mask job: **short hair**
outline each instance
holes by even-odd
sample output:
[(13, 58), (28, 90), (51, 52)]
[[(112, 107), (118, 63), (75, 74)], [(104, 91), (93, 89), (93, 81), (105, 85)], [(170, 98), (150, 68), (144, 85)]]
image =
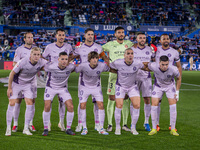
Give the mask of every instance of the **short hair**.
[(164, 33), (159, 37), (161, 38), (163, 36), (170, 36), (166, 33)]
[(86, 33), (90, 31), (94, 32), (95, 31), (91, 28), (87, 28), (84, 33), (86, 34)]
[(124, 30), (124, 28), (120, 26), (119, 26), (115, 28), (115, 33), (119, 30)]
[(24, 33), (24, 37), (25, 39), (27, 34), (32, 34), (33, 36), (33, 33), (31, 32), (28, 32)]
[(137, 36), (140, 35), (144, 35), (146, 34), (142, 32), (138, 32), (137, 35)]
[(56, 34), (58, 34), (59, 31), (64, 32), (65, 32), (65, 30), (61, 28), (60, 28), (56, 30)]
[(63, 51), (64, 52), (60, 52), (59, 55), (59, 57), (65, 55), (69, 56), (68, 55), (67, 53)]
[(91, 62), (89, 61), (93, 58), (98, 58), (99, 60), (99, 54), (95, 51), (93, 51), (89, 53), (88, 56), (88, 61)]
[(166, 62), (170, 60), (169, 59), (166, 55), (162, 55), (160, 58), (160, 63), (162, 61)]
[(134, 49), (129, 48), (125, 49), (125, 53), (127, 50), (131, 50), (134, 51), (132, 50)]
[(33, 51), (37, 51), (41, 52), (41, 49), (38, 47), (34, 47), (31, 49), (31, 53), (33, 53)]

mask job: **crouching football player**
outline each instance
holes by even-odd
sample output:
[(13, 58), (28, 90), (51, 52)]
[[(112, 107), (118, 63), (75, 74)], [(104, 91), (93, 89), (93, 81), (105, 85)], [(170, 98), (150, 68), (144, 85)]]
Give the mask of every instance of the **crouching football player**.
[(10, 136), (11, 134), (11, 125), (15, 103), (19, 93), (23, 91), (25, 99), (24, 97), (26, 103), (25, 122), (23, 133), (24, 134), (31, 135), (33, 134), (29, 131), (28, 127), (33, 115), (33, 93), (32, 84), (31, 84), (35, 78), (36, 73), (41, 70), (46, 63), (45, 59), (40, 58), (41, 53), (40, 48), (36, 47), (35, 47), (31, 49), (31, 52), (30, 57), (26, 57), (20, 60), (15, 66), (11, 72), (9, 76), (9, 81), (8, 86), (7, 95), (9, 99), (9, 103), (6, 116), (7, 123), (6, 136)]
[[(181, 84), (181, 76), (177, 67), (172, 65), (169, 65), (169, 58), (166, 56), (164, 55), (160, 57), (160, 61), (159, 64), (153, 63), (149, 63), (148, 66), (149, 70), (153, 71), (155, 75), (155, 80), (153, 89), (152, 94), (152, 101), (151, 112), (152, 124), (153, 128), (151, 132), (149, 132), (149, 135), (153, 135), (157, 133), (156, 127), (157, 123), (157, 111), (159, 103), (159, 101), (163, 94), (166, 93), (170, 107), (170, 119), (171, 129), (170, 134), (177, 136), (179, 136), (180, 135), (176, 132), (175, 127), (176, 122), (177, 114), (176, 104), (179, 98), (179, 91)], [(175, 77), (177, 78), (177, 82), (175, 86), (174, 76)]]
[(44, 131), (42, 135), (45, 136), (49, 135), (48, 134), (48, 124), (50, 120), (51, 111), (50, 110), (51, 106), (51, 102), (52, 102), (55, 95), (58, 95), (60, 98), (64, 103), (67, 108), (67, 113), (66, 117), (67, 123), (66, 130), (66, 134), (73, 135), (75, 135), (76, 134), (72, 131), (71, 126), (73, 121), (74, 115), (74, 109), (73, 105), (72, 98), (68, 90), (68, 86), (67, 86), (69, 75), (70, 77), (70, 73), (74, 71), (75, 67), (75, 65), (73, 64), (69, 64), (68, 61), (68, 56), (66, 52), (60, 52), (59, 55), (58, 62), (53, 62), (46, 65), (45, 65), (44, 69), (47, 73), (48, 71), (48, 77), (44, 95), (44, 104), (45, 104), (43, 113), (43, 117)]

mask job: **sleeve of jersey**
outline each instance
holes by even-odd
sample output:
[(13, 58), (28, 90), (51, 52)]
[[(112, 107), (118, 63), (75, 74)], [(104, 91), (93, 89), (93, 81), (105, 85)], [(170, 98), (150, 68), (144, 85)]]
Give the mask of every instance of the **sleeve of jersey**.
[(69, 51), (67, 53), (69, 52), (68, 56), (69, 55), (73, 53), (73, 51), (72, 46), (70, 44), (69, 46)]
[(173, 67), (175, 68), (174, 71), (174, 75), (175, 77), (179, 77), (180, 75), (179, 71), (177, 67)]
[(144, 68), (144, 64), (140, 61), (139, 63), (140, 69)]
[(73, 50), (73, 55), (77, 56), (78, 54), (79, 56), (79, 48), (75, 48), (74, 52)]
[(134, 45), (133, 44), (129, 39), (128, 41), (128, 45), (127, 43), (128, 47), (129, 48), (130, 48)]
[(176, 53), (174, 60), (175, 62), (179, 62), (180, 60), (179, 54), (177, 50)]
[(41, 58), (42, 64), (41, 62), (41, 67), (44, 67), (45, 65), (45, 63), (46, 65), (48, 61)]
[(15, 73), (19, 73), (22, 68), (23, 64), (24, 65), (23, 61), (24, 63), (23, 59), (19, 61), (18, 62), (13, 69), (13, 70)]
[(108, 52), (109, 52), (109, 43), (107, 43), (102, 46), (103, 51)]
[(148, 63), (148, 68), (153, 71), (153, 69), (152, 65), (156, 63), (150, 63), (152, 62)]
[(75, 68), (75, 72), (78, 73), (82, 71), (82, 64), (79, 65), (79, 66)]
[(18, 49), (16, 49), (14, 59), (14, 60), (12, 61), (17, 62), (20, 60), (20, 54)]
[(103, 64), (103, 68), (104, 66), (103, 72), (107, 72), (111, 69), (104, 63)]
[(117, 70), (118, 70), (116, 66), (116, 61), (115, 61), (111, 63), (110, 64), (110, 68)]
[(48, 54), (49, 56), (49, 51), (48, 46), (47, 46), (44, 51), (42, 55), (42, 57), (47, 58)]

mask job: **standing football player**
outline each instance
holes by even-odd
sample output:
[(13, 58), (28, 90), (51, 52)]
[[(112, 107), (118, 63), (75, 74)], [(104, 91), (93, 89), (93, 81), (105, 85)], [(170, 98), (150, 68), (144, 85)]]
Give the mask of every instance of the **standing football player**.
[[(108, 55), (110, 59), (110, 63), (111, 63), (117, 59), (121, 59), (124, 58), (124, 53), (126, 49), (132, 47), (133, 43), (132, 42), (128, 40), (124, 40), (125, 35), (123, 27), (117, 27), (115, 30), (115, 34), (116, 40), (112, 41), (109, 42), (102, 46), (103, 50), (108, 53)], [(107, 131), (112, 131), (112, 120), (114, 111), (115, 99), (115, 86), (117, 78), (117, 75), (114, 73), (110, 72), (109, 74), (108, 85), (107, 94), (109, 95), (107, 107), (108, 126)], [(126, 131), (130, 131), (130, 130), (127, 125), (127, 123), (129, 112), (129, 100), (125, 100), (123, 106), (122, 112), (123, 118), (123, 125), (122, 129)]]
[[(24, 35), (24, 41), (25, 43), (21, 46), (16, 49), (14, 58), (13, 62), (13, 66), (15, 66), (17, 62), (18, 62), (22, 59), (26, 57), (30, 57), (31, 50), (33, 46), (33, 34), (30, 32), (26, 32)], [(13, 117), (14, 119), (14, 124), (12, 130), (12, 132), (17, 132), (18, 126), (18, 120), (20, 111), (20, 107), (23, 97), (23, 93), (20, 92), (17, 99), (16, 100), (14, 111)], [(34, 79), (32, 82), (32, 90), (34, 94), (33, 97), (33, 112), (31, 118), (30, 124), (29, 125), (29, 129), (32, 131), (36, 131), (34, 126), (33, 123), (33, 119), (35, 112), (35, 100), (37, 97), (37, 80), (35, 76)]]
[[(170, 42), (170, 39), (168, 34), (162, 34), (160, 38), (160, 42), (162, 45), (162, 46), (157, 48), (155, 59), (157, 64), (159, 64), (160, 58), (163, 54), (164, 55), (168, 56), (169, 60), (169, 65), (176, 65), (176, 66), (178, 69), (181, 77), (182, 75), (182, 69), (180, 60), (178, 51), (169, 46)], [(158, 105), (157, 120), (157, 131), (161, 130), (160, 129), (159, 122), (160, 112), (160, 108), (162, 97), (161, 98), (161, 99)], [(171, 126), (169, 126), (169, 130), (171, 130)]]
[[(138, 70), (137, 75), (137, 82), (139, 89), (142, 93), (142, 96), (144, 100), (144, 111), (145, 117), (144, 126), (146, 131), (150, 131), (151, 130), (149, 124), (149, 119), (151, 112), (151, 108), (150, 99), (152, 91), (152, 81), (150, 72), (142, 70)], [(143, 62), (151, 62), (152, 50), (149, 46), (145, 46), (146, 40), (146, 35), (143, 33), (138, 33), (137, 36), (136, 41), (137, 39), (137, 46), (136, 48), (132, 47), (132, 48), (134, 52), (134, 60), (139, 60)], [(130, 106), (130, 111), (134, 110), (133, 109), (132, 103)]]

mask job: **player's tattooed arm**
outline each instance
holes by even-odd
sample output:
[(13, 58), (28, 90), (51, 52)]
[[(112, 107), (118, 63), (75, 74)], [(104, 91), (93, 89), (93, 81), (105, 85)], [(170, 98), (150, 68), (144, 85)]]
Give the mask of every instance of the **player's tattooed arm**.
[(117, 73), (117, 70), (116, 70), (112, 68), (110, 68), (110, 72), (113, 73)]
[(7, 95), (9, 99), (11, 95), (12, 97), (13, 92), (12, 91), (12, 84), (14, 77), (14, 76), (16, 73), (12, 70), (9, 75), (8, 85), (7, 94)]
[(151, 71), (148, 67), (149, 62), (143, 62), (144, 66), (142, 69), (142, 70), (147, 71)]
[(81, 58), (80, 57), (79, 55), (75, 56), (77, 55), (70, 54), (68, 58), (68, 62), (70, 62), (76, 58), (77, 59)]
[(181, 86), (181, 82), (182, 78), (181, 80), (181, 74), (178, 78), (177, 76), (176, 87), (176, 92), (175, 96), (174, 96), (177, 101), (179, 100), (179, 90)]
[(176, 62), (176, 65), (179, 71), (181, 77), (182, 75), (182, 68), (180, 60), (179, 62)]
[(13, 61), (13, 67), (18, 63)]

